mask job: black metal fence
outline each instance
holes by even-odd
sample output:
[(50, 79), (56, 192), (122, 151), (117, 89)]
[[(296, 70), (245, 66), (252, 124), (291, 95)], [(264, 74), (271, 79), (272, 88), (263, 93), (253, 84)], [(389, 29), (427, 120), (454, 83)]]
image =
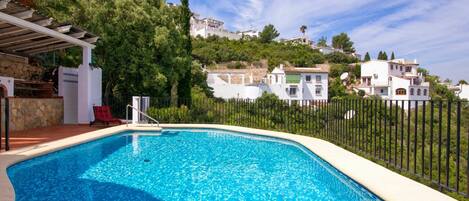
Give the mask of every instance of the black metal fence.
[(207, 123), (233, 125), (294, 133), (321, 138), (365, 157), (407, 176), (440, 190), (454, 192), (467, 196), (469, 188), (468, 173), (469, 141), (469, 103), (464, 101), (414, 101), (392, 100), (362, 99), (337, 99), (329, 101), (287, 101), (264, 97), (254, 100), (245, 100), (239, 99), (225, 100), (202, 98), (187, 101), (181, 100), (176, 104), (172, 104), (169, 99), (152, 98), (148, 114), (163, 123)]

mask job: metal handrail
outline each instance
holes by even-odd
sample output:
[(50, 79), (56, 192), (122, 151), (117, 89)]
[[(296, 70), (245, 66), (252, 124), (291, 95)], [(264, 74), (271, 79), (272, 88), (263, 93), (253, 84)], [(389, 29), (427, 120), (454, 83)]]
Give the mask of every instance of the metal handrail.
[(136, 111), (140, 114), (143, 115), (157, 124), (157, 127), (160, 127), (160, 122), (155, 119), (151, 117), (145, 113), (141, 111), (137, 108), (136, 108), (131, 105), (127, 105), (126, 108), (126, 125), (128, 128), (128, 119), (129, 121), (128, 114), (128, 109), (131, 108)]

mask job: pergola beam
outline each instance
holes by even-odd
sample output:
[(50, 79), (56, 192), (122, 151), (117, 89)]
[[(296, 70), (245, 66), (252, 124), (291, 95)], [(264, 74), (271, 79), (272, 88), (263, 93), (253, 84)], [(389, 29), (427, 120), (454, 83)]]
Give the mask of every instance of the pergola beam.
[[(50, 38), (46, 39), (32, 42), (25, 42), (27, 43), (20, 44), (5, 48), (6, 49), (14, 52), (19, 51), (36, 48), (43, 47), (47, 45), (49, 45), (57, 43), (64, 42), (64, 41), (54, 38)], [(86, 34), (86, 32), (80, 32), (78, 33), (70, 34), (71, 37), (78, 38), (83, 38)]]
[(7, 6), (10, 1), (11, 0), (0, 0), (0, 10), (7, 8)]
[[(13, 14), (10, 15), (20, 19), (27, 19), (32, 18), (34, 11), (32, 10), (27, 10), (25, 11)], [(8, 22), (0, 21), (0, 25), (6, 24)]]
[[(0, 29), (0, 37), (2, 36), (19, 33), (19, 32), (26, 31), (27, 29), (19, 27), (13, 26), (11, 27)], [(52, 19), (50, 18), (48, 19), (39, 20), (34, 22), (32, 22), (41, 26), (50, 26), (52, 23)]]
[[(68, 43), (61, 43), (63, 44), (50, 45), (46, 47), (39, 48), (30, 50), (23, 52), (26, 54), (32, 55), (41, 53), (53, 51), (63, 49), (74, 47), (76, 46), (76, 45)], [(96, 37), (92, 38), (84, 39), (84, 41), (91, 43), (97, 41), (99, 37)]]
[[(1, 40), (0, 41), (0, 47), (2, 47), (6, 46), (10, 44), (26, 41), (43, 37), (47, 37), (48, 36), (41, 33), (29, 33), (31, 34), (27, 34), (13, 37)], [(64, 26), (56, 28), (55, 31), (59, 32), (60, 33), (65, 33), (70, 31), (71, 26), (69, 25), (65, 26)]]
[(59, 32), (33, 23), (4, 13), (0, 11), (0, 20), (16, 26), (28, 29), (35, 32), (40, 33), (47, 36), (56, 38), (67, 42), (75, 45), (76, 46), (86, 47), (93, 48), (96, 46), (92, 44), (82, 40), (75, 38), (72, 37)]

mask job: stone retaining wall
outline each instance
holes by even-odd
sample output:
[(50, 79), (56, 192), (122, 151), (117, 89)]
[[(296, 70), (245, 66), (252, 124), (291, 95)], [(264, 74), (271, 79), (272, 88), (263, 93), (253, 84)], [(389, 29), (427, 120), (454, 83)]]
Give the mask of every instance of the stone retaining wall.
[(39, 128), (58, 125), (62, 125), (63, 123), (64, 109), (63, 98), (9, 98), (10, 104), (10, 127), (11, 131), (20, 131), (35, 128)]
[(8, 77), (12, 77), (18, 79), (33, 80), (37, 80), (41, 79), (44, 72), (44, 68), (28, 64), (28, 60), (26, 59), (22, 59), (21, 57), (17, 57), (11, 56), (4, 54), (0, 54), (0, 76)]

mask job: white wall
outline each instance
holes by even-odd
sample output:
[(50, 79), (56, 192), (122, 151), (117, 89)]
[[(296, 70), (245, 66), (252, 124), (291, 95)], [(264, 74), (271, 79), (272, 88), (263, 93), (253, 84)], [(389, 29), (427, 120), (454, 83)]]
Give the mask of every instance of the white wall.
[(460, 88), (459, 96), (461, 99), (465, 99), (469, 100), (469, 85), (461, 85), (459, 86)]
[(78, 123), (78, 69), (76, 68), (59, 67), (58, 84), (58, 95), (63, 97), (64, 105), (64, 124), (74, 124)]
[(14, 95), (14, 79), (10, 77), (4, 77), (0, 76), (0, 85), (6, 86), (5, 87), (7, 90), (7, 94), (5, 94), (9, 97), (15, 96)]
[(389, 70), (389, 66), (388, 62), (384, 61), (373, 60), (373, 61), (366, 62), (362, 64), (361, 69), (361, 77), (371, 77), (371, 85), (381, 86), (385, 86), (388, 85)]

